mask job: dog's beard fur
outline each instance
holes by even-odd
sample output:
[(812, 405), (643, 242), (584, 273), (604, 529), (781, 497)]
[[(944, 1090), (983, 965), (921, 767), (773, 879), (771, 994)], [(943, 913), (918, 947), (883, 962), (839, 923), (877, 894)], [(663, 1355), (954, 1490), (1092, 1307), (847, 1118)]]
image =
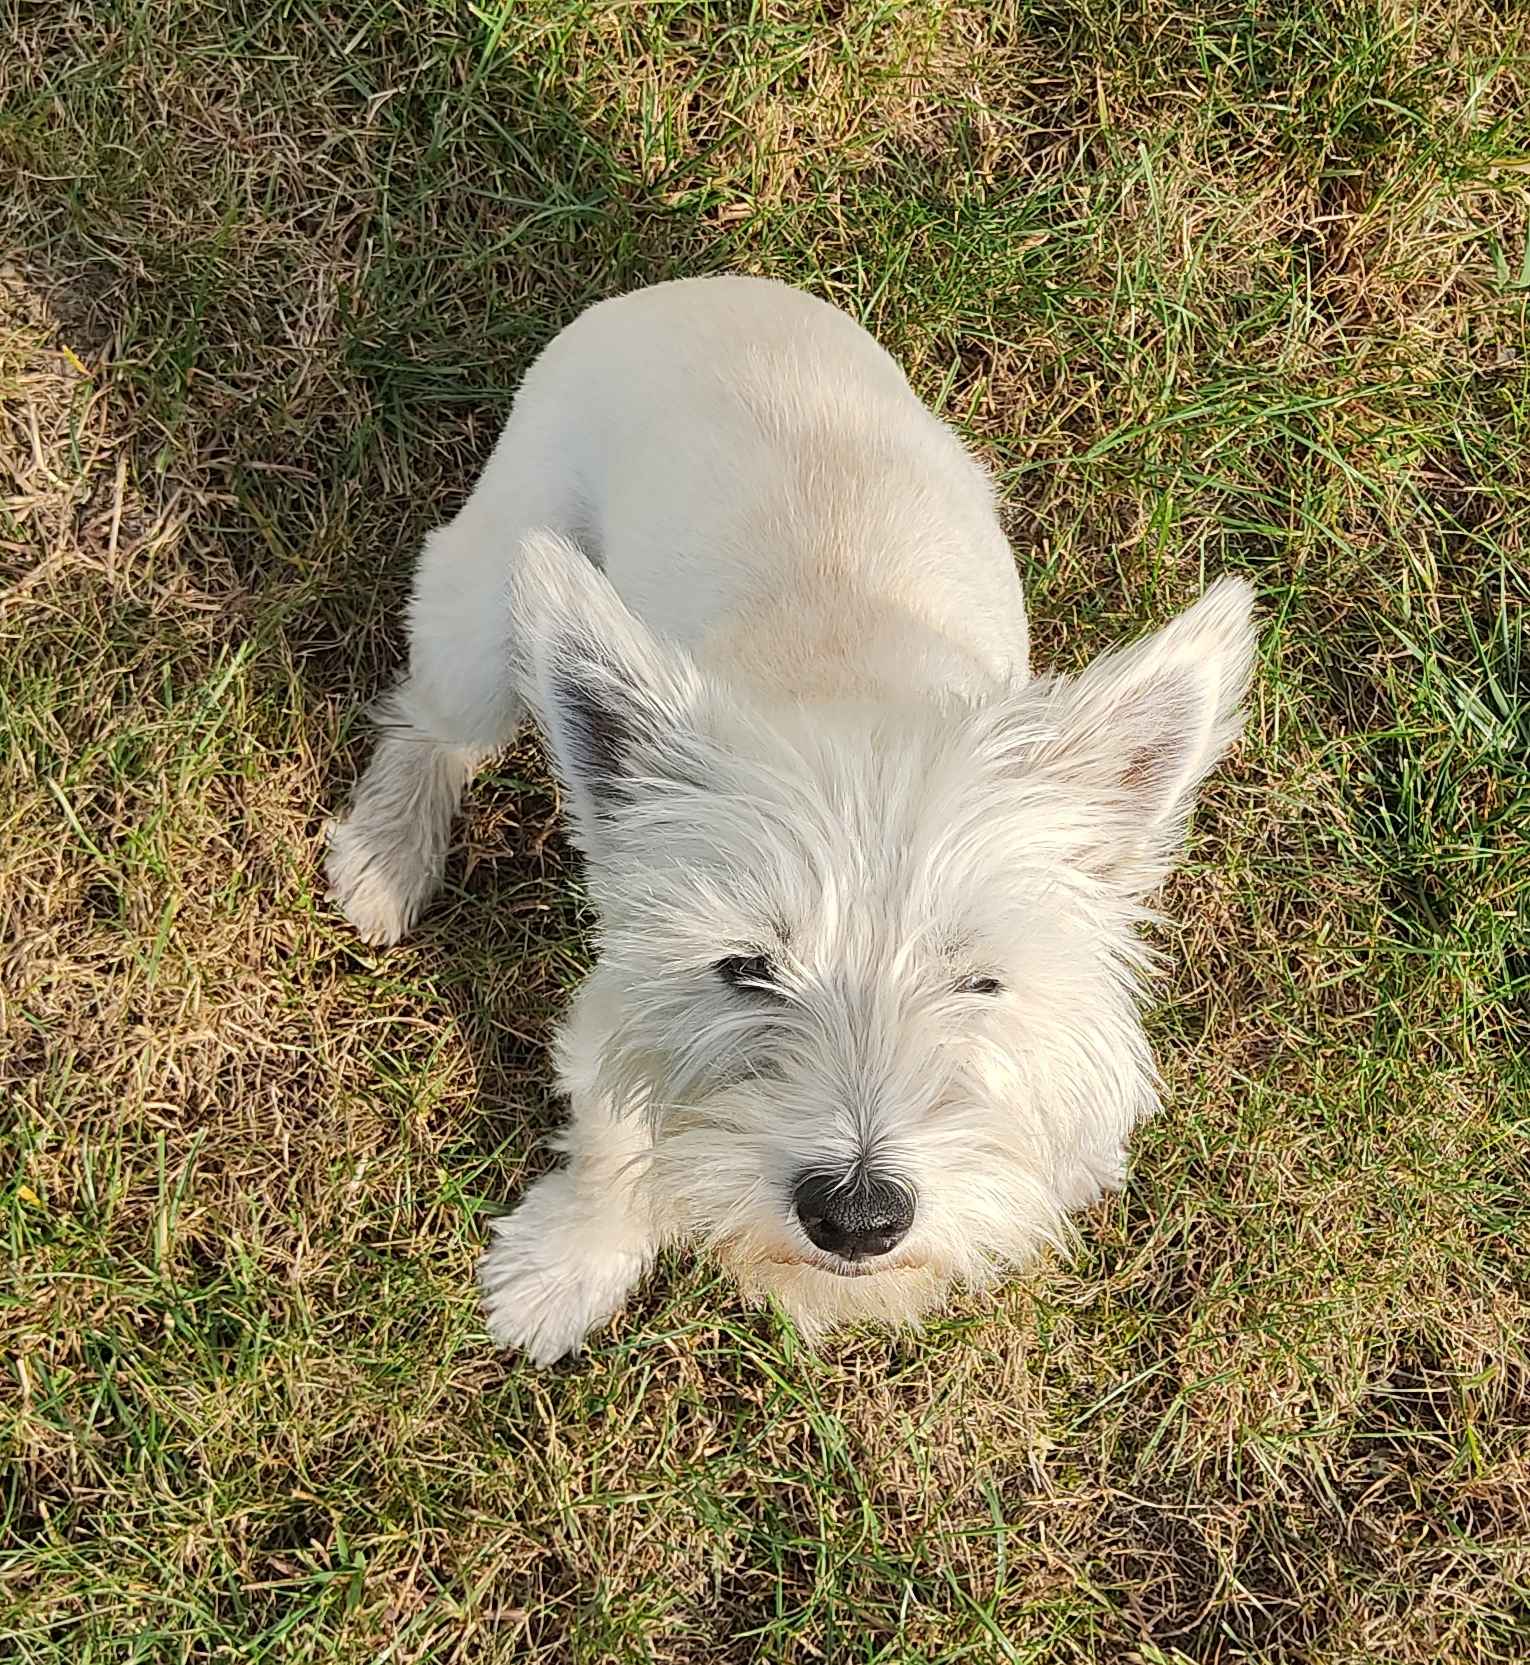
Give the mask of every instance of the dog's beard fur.
[[(1154, 1103), (1153, 1070), (1133, 1000), (1144, 956), (1133, 931), (1143, 914), (1101, 862), (1101, 812), (1062, 771), (1042, 768), (1054, 712), (1046, 683), (1014, 707), (988, 715), (957, 703), (874, 713), (860, 708), (762, 710), (729, 697), (698, 708), (684, 728), (642, 745), (591, 837), (591, 881), (605, 926), (594, 984), (623, 1015), (597, 1067), (607, 1101), (649, 1119), (654, 1144), (639, 1179), (658, 1227), (708, 1246), (750, 1293), (775, 1296), (809, 1334), (850, 1318), (913, 1321), (957, 1280), (980, 1285), (1065, 1236), (1067, 1212), (1119, 1182), (1127, 1131)], [(868, 1163), (916, 1195), (914, 1228), (874, 1269), (849, 1268), (812, 1246), (793, 1213), (793, 1183), (805, 1172), (849, 1173)], [(714, 968), (724, 956), (766, 954), (777, 969), (780, 995), (728, 986)], [(998, 993), (961, 992), (971, 974), (995, 978)]]

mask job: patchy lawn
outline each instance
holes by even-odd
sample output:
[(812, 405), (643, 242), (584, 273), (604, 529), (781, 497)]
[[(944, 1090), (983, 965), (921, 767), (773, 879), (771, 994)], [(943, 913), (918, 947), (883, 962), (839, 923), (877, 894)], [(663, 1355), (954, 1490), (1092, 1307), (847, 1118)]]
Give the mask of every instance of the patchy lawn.
[[(1523, 15), (1501, 0), (995, 0), (995, 4), (297, 0), (9, 0), (0, 43), (0, 1215), (7, 1231), (0, 1405), (0, 1644), (17, 1661), (800, 1661), (1487, 1662), (1530, 1653), (1530, 649), (1530, 69)], [(1139, 1136), (1130, 1190), (1083, 1221), (1078, 1253), (912, 1337), (847, 1336), (815, 1356), (703, 1269), (677, 1259), (580, 1363), (541, 1375), (485, 1346), (469, 1283), (483, 1203), (509, 1197), (546, 1159), (548, 1021), (587, 963), (587, 922), (542, 762), (529, 741), (474, 790), (443, 902), (404, 948), (364, 950), (323, 903), (320, 831), (363, 755), (362, 704), (386, 679), (412, 550), (465, 496), (530, 355), (586, 303), (651, 279), (722, 269), (798, 281), (862, 317), (1000, 476), (1044, 660), (1067, 665), (1173, 611), (1224, 569), (1258, 584), (1267, 631), (1250, 738), (1210, 792), (1169, 907), (1155, 1026), (1167, 1111)]]

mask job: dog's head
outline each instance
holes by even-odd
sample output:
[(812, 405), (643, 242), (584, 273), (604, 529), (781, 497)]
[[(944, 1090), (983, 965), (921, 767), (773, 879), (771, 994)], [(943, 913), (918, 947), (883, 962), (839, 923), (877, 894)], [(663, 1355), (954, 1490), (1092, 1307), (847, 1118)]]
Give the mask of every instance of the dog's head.
[(645, 1180), (665, 1221), (709, 1242), (753, 1287), (774, 1292), (809, 1329), (849, 1316), (912, 1317), (956, 1277), (977, 1283), (1059, 1237), (1066, 1212), (1120, 1181), (1128, 1130), (1154, 1104), (1154, 1072), (1134, 1000), (1143, 955), (1134, 930), (1181, 844), (1197, 786), (1236, 735), (1254, 645), (1247, 586), (1226, 580), (1158, 634), (1098, 660), (1076, 679), (1030, 679), (984, 699), (799, 705), (732, 686), (647, 630), (576, 550), (542, 535), (521, 550), (511, 599), (524, 679), (568, 794), (603, 925), (598, 985), (618, 1019), (599, 1062), (601, 1084), (627, 1112), (651, 1119), (655, 1145)]

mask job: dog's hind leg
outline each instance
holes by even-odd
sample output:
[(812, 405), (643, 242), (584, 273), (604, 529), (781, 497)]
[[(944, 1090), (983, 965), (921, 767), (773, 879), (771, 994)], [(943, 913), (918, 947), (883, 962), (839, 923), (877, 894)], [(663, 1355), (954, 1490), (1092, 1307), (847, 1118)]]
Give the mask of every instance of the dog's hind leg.
[(467, 783), (480, 764), (512, 739), (525, 711), (512, 677), (504, 578), (516, 534), (504, 532), (491, 503), (475, 497), (451, 523), (431, 534), (420, 557), (409, 610), (410, 656), (408, 673), (372, 710), (381, 732), (346, 819), (330, 827), (326, 868), (331, 897), (365, 941), (380, 944), (395, 943), (408, 931), (441, 882), (452, 822)]

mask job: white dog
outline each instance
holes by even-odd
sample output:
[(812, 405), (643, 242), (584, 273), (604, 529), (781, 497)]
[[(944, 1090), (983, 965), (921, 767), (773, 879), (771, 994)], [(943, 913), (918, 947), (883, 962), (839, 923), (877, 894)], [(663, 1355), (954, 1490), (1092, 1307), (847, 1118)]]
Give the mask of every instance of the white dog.
[(428, 538), (413, 588), (408, 675), (383, 704), (383, 733), (347, 820), (332, 830), (327, 870), (335, 898), (366, 941), (391, 944), (408, 929), (440, 881), (452, 817), (477, 764), (511, 739), (529, 708), (550, 745), (602, 922), (599, 960), (561, 1029), (557, 1064), (573, 1118), (560, 1143), (568, 1158), (502, 1220), (478, 1269), (492, 1335), (548, 1363), (618, 1310), (665, 1240), (688, 1238), (716, 1251), (751, 1292), (773, 1294), (810, 1334), (848, 1319), (913, 1320), (956, 1279), (979, 1285), (1061, 1236), (1066, 1213), (1121, 1182), (1127, 1133), (1155, 1104), (1155, 1072), (1135, 1008), (1144, 902), (1172, 865), (1198, 785), (1236, 736), (1254, 645), (1248, 587), (1226, 579), (1166, 628), (1069, 679), (1030, 676), (1023, 597), (987, 477), (866, 332), (828, 304), (773, 282), (727, 277), (665, 284), (593, 307), (558, 337), (532, 367), (479, 486), (454, 521)]

